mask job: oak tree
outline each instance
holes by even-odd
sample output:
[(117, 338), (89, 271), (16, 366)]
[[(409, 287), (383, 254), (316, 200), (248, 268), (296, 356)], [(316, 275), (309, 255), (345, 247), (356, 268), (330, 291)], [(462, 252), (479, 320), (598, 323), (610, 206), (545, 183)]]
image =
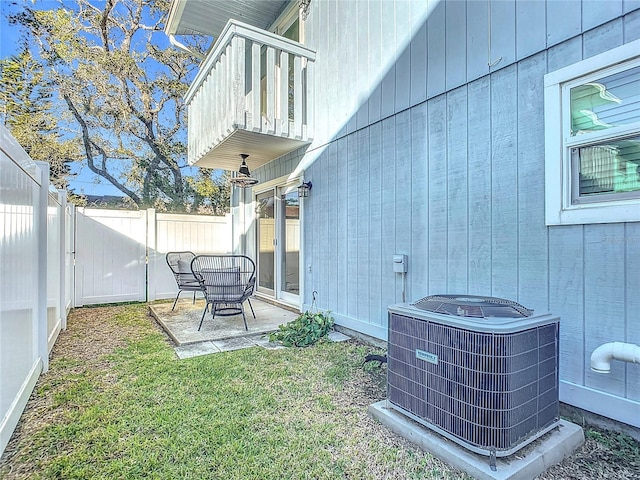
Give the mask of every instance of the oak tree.
[[(170, 46), (163, 30), (169, 3), (164, 0), (109, 0), (102, 2), (86, 0), (62, 3), (59, 8), (47, 10), (28, 7), (11, 19), (25, 28), (29, 45), (43, 64), (43, 80), (50, 83), (69, 116), (59, 127), (65, 131), (64, 137), (79, 143), (87, 166), (95, 174), (111, 183), (141, 208), (151, 207), (173, 211), (198, 211), (206, 200), (196, 189), (198, 179), (209, 174), (211, 183), (216, 179), (207, 171), (199, 172), (194, 180), (183, 172), (193, 174), (186, 163), (186, 107), (182, 98), (197, 70), (199, 58)], [(189, 46), (200, 53), (207, 46), (196, 41)], [(228, 205), (228, 196), (220, 200)]]

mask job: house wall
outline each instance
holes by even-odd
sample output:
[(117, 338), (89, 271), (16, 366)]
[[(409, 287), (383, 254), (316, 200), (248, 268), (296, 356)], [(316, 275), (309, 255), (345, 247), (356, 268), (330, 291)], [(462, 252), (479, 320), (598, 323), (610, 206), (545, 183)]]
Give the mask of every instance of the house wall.
[(436, 293), (462, 293), (497, 296), (515, 300), (540, 312), (550, 311), (561, 316), (561, 401), (640, 427), (640, 366), (615, 361), (608, 376), (590, 372), (589, 355), (598, 345), (615, 340), (640, 344), (639, 296), (640, 282), (640, 223), (546, 227), (544, 215), (544, 152), (543, 77), (547, 73), (640, 38), (640, 4), (627, 1), (541, 2), (537, 1), (447, 2), (436, 3), (395, 1), (346, 2), (314, 0), (306, 25), (306, 43), (316, 51), (316, 139), (305, 155), (279, 159), (255, 172), (262, 181), (304, 170), (305, 179), (314, 181), (310, 197), (304, 200), (304, 307), (311, 305), (311, 292), (316, 289), (318, 306), (331, 311), (339, 324), (386, 339), (387, 306), (403, 300), (403, 278), (392, 271), (392, 254), (408, 254), (409, 268), (404, 296), (407, 302)]

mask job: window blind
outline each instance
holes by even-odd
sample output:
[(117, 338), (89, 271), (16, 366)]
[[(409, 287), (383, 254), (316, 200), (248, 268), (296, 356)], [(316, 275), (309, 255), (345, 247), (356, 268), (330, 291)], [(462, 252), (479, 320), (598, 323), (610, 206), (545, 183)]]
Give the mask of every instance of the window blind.
[(640, 135), (623, 139), (612, 140), (598, 144), (573, 149), (572, 156), (579, 169), (579, 196), (586, 196), (615, 193), (630, 192), (640, 192)]

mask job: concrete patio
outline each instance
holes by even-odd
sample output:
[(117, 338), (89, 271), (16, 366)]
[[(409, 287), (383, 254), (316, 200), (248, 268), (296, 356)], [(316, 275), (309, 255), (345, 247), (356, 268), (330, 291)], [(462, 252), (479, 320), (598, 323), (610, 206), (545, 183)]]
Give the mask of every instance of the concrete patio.
[[(242, 315), (226, 316), (216, 316), (214, 320), (208, 311), (205, 317), (202, 327), (198, 332), (198, 328), (204, 307), (204, 299), (196, 299), (195, 305), (189, 295), (179, 300), (174, 310), (171, 310), (173, 301), (154, 303), (149, 306), (151, 314), (174, 342), (176, 346), (175, 351), (180, 359), (256, 346), (273, 349), (282, 347), (269, 341), (267, 334), (276, 330), (279, 326), (295, 319), (299, 314), (295, 312), (252, 297), (251, 302), (256, 316), (254, 320), (249, 304), (245, 302), (245, 313), (249, 330), (245, 330)], [(342, 341), (350, 338), (337, 332), (331, 332), (329, 336), (333, 341)]]
[(245, 330), (242, 315), (226, 316), (217, 315), (213, 320), (211, 313), (207, 312), (200, 332), (198, 328), (204, 308), (204, 299), (197, 299), (193, 304), (190, 295), (186, 295), (178, 301), (175, 310), (171, 311), (172, 301), (150, 304), (150, 310), (152, 315), (164, 329), (178, 347), (179, 346), (207, 341), (216, 341), (249, 336), (260, 335), (277, 330), (278, 326), (296, 318), (299, 314), (291, 311), (252, 297), (251, 302), (256, 318), (254, 319), (248, 303), (244, 304), (248, 330)]

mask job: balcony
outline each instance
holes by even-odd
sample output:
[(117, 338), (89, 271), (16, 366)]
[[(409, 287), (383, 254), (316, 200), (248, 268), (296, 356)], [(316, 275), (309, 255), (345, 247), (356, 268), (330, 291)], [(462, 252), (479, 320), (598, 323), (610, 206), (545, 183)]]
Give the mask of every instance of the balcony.
[(276, 158), (310, 143), (313, 135), (313, 67), (316, 54), (301, 44), (235, 20), (230, 20), (207, 57), (185, 97), (188, 108), (188, 160), (190, 164), (203, 167), (236, 170), (240, 162), (239, 153), (250, 154), (247, 162), (251, 170)]

